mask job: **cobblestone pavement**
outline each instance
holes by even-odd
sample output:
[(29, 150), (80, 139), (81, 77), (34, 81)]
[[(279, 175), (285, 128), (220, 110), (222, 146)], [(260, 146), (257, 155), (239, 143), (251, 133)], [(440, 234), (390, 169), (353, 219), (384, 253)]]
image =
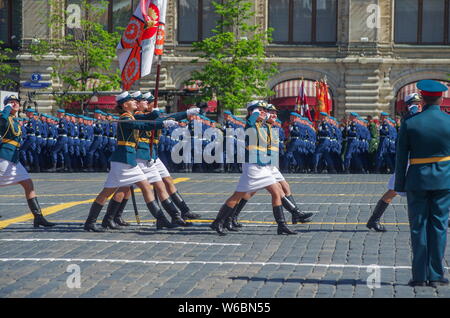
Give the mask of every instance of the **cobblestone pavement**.
[[(383, 219), (388, 231), (382, 234), (366, 230), (365, 224), (386, 186), (389, 175), (286, 175), (297, 201), (303, 210), (315, 212), (312, 223), (288, 226), (297, 230), (298, 236), (277, 236), (270, 204), (270, 196), (264, 191), (258, 192), (240, 215), (244, 226), (241, 231), (220, 237), (208, 227), (223, 202), (236, 186), (239, 174), (174, 174), (179, 190), (193, 211), (202, 214), (202, 219), (194, 222), (192, 227), (157, 231), (141, 196), (137, 193), (139, 212), (144, 225), (137, 226), (131, 203), (127, 207), (123, 216), (133, 225), (118, 231), (92, 233), (83, 231), (82, 226), (95, 195), (101, 190), (106, 174), (91, 173), (87, 174), (32, 174), (41, 205), (49, 220), (59, 224), (51, 229), (34, 229), (21, 188), (17, 186), (1, 188), (0, 202), (0, 297), (169, 297), (184, 298), (207, 297), (407, 297), (450, 297), (450, 288), (409, 287), (411, 256), (405, 199), (398, 196), (388, 208)], [(381, 282), (378, 288), (368, 288), (367, 280), (379, 274), (371, 268), (375, 264), (381, 266), (379, 273)], [(80, 271), (80, 288), (77, 288), (77, 265)], [(103, 217), (106, 207), (98, 220)]]

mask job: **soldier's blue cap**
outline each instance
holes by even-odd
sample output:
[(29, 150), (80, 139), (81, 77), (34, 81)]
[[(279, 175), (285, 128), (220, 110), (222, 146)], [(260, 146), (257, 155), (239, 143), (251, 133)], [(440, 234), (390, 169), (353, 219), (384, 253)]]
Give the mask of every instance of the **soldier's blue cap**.
[(328, 114), (324, 112), (320, 112), (320, 115), (327, 116), (328, 118)]
[(277, 117), (276, 122), (277, 122), (281, 123), (281, 119), (280, 121)]
[(357, 117), (359, 117), (358, 113), (355, 112), (351, 112), (350, 115)]
[(232, 115), (233, 114), (229, 111), (224, 111), (224, 114)]
[(386, 112), (381, 112), (381, 115), (384, 116), (388, 116), (390, 115)]
[(100, 114), (104, 113), (100, 110), (98, 109), (93, 112), (99, 114)]
[(185, 119), (184, 119), (179, 122), (188, 123), (189, 121)]
[(57, 112), (60, 113), (65, 113), (67, 112), (63, 109), (58, 109)]
[(447, 91), (449, 88), (445, 85), (438, 81), (432, 80), (421, 80), (416, 85), (419, 90), (421, 90), (421, 95), (424, 96), (442, 96), (443, 92)]
[(28, 108), (24, 111), (26, 112), (30, 112), (34, 113), (36, 111), (32, 108)]

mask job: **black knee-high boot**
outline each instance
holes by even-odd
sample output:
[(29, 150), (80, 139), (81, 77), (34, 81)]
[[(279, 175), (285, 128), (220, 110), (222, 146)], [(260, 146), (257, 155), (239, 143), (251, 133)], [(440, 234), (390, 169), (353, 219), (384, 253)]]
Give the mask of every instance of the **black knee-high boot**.
[(94, 201), (90, 209), (88, 217), (84, 225), (84, 230), (88, 231), (99, 232), (104, 232), (105, 230), (104, 228), (96, 224), (97, 218), (103, 207), (103, 205), (101, 205)]
[(114, 221), (114, 215), (115, 217), (117, 211), (121, 204), (121, 202), (118, 202), (112, 199), (111, 199), (108, 205), (107, 210), (102, 222), (102, 227), (111, 229), (115, 230), (116, 229), (120, 229), (120, 228)]
[(35, 197), (36, 198), (28, 199), (27, 202), (29, 207), (34, 217), (34, 219), (33, 226), (36, 228), (40, 227), (38, 226), (51, 227), (55, 225), (56, 224), (47, 221), (42, 214), (37, 198)]
[(146, 204), (149, 210), (152, 215), (156, 220), (156, 227), (158, 230), (164, 228), (173, 228), (177, 226), (168, 221), (156, 200), (152, 200), (154, 201), (149, 202)]
[(309, 213), (301, 212), (298, 208), (291, 194), (282, 198), (282, 204), (285, 209), (289, 211), (292, 215), (292, 222), (293, 224), (297, 224), (298, 222), (305, 223), (310, 221), (307, 219), (313, 215), (313, 213)]
[(240, 213), (248, 201), (244, 199), (241, 199), (237, 205), (236, 205), (232, 214), (232, 215), (225, 220), (224, 225), (225, 228), (231, 231), (237, 231), (238, 228), (242, 227), (242, 224), (238, 223), (238, 217)]
[(366, 225), (369, 229), (373, 229), (378, 232), (386, 232), (386, 230), (384, 226), (380, 224), (380, 219), (383, 214), (389, 205), (389, 203), (387, 203), (380, 199), (375, 207), (372, 215), (368, 221)]
[(131, 225), (122, 218), (122, 214), (126, 205), (128, 201), (128, 199), (123, 199), (114, 217), (114, 222), (120, 226), (127, 226)]
[(226, 219), (234, 213), (234, 208), (229, 207), (225, 204), (223, 204), (217, 215), (216, 219), (214, 220), (210, 226), (210, 227), (214, 230), (221, 236), (227, 235), (224, 231), (224, 227), (223, 226)]
[(286, 223), (282, 206), (274, 206), (273, 209), (273, 213), (276, 223), (277, 221), (278, 227), (277, 231), (278, 235), (285, 234), (297, 234), (297, 233), (290, 230), (286, 225)]
[(198, 219), (202, 216), (198, 215), (200, 214), (192, 213), (186, 203), (181, 196), (177, 190), (176, 192), (170, 195), (170, 197), (174, 203), (181, 212), (181, 217), (184, 219)]
[(169, 199), (169, 198), (165, 200), (161, 202), (161, 203), (163, 207), (167, 212), (170, 216), (172, 220), (172, 224), (180, 225), (181, 226), (190, 226), (191, 224), (185, 222), (177, 208), (173, 202)]

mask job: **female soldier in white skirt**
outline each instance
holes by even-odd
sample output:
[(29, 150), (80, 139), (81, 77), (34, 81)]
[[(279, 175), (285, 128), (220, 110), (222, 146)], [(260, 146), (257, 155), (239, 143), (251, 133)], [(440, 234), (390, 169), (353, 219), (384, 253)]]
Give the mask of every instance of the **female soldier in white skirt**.
[(23, 187), (28, 205), (34, 217), (34, 227), (36, 228), (40, 226), (49, 227), (56, 225), (47, 221), (42, 214), (35, 192), (33, 182), (25, 169), (19, 161), (19, 149), (22, 136), (22, 131), (18, 119), (14, 116), (18, 113), (20, 106), (18, 97), (14, 95), (9, 95), (4, 100), (5, 107), (1, 114), (0, 123), (0, 135), (1, 139), (0, 148), (0, 186), (5, 186), (19, 184)]
[[(155, 189), (163, 207), (171, 217), (173, 228), (177, 225), (186, 226), (191, 224), (184, 221), (184, 215), (179, 213), (176, 206), (174, 204), (175, 200), (171, 200), (165, 186), (159, 171), (155, 162), (157, 158), (157, 153), (155, 139), (155, 131), (146, 131), (140, 130), (137, 148), (136, 160), (138, 165), (146, 176), (148, 181)], [(131, 194), (130, 187), (125, 187), (118, 190), (109, 203), (106, 215), (102, 223), (103, 227), (114, 229), (120, 228), (116, 225), (126, 226), (130, 225), (121, 218), (122, 213)], [(131, 95), (139, 102), (138, 110), (135, 114), (143, 115), (147, 112), (148, 108), (147, 102), (153, 100), (153, 96), (149, 93), (142, 95), (139, 91)], [(199, 114), (200, 108), (191, 108), (185, 112), (181, 112), (169, 115), (170, 119), (180, 120), (190, 115)], [(159, 112), (156, 110), (148, 113), (148, 119), (155, 119), (159, 117)], [(158, 230), (162, 227), (162, 223), (157, 221), (156, 226)], [(121, 200), (121, 192), (125, 193), (124, 198)]]
[(298, 234), (287, 227), (283, 211), (282, 200), (284, 193), (274, 177), (272, 172), (271, 165), (265, 162), (262, 157), (268, 154), (272, 144), (271, 140), (272, 136), (271, 131), (264, 122), (267, 118), (266, 108), (267, 104), (263, 101), (253, 101), (247, 104), (248, 116), (247, 114), (246, 135), (257, 135), (256, 144), (252, 144), (251, 138), (246, 139), (246, 163), (243, 164), (241, 176), (235, 192), (222, 206), (216, 218), (210, 226), (221, 235), (226, 235), (223, 226), (226, 219), (233, 215), (234, 209), (238, 203), (247, 193), (255, 192), (264, 188), (272, 195), (272, 204), (274, 217), (278, 225), (277, 234)]
[[(289, 185), (279, 170), (276, 165), (271, 165), (271, 172), (276, 181), (280, 186), (283, 194), (282, 201), (282, 206), (292, 214), (292, 222), (293, 224), (309, 222), (309, 218), (314, 214), (300, 211), (292, 195), (291, 190)], [(249, 193), (246, 193), (236, 206), (234, 211), (231, 217), (228, 217), (223, 226), (230, 231), (234, 231), (243, 226), (238, 221), (238, 216), (248, 201), (253, 197), (256, 192)], [(277, 110), (273, 104), (268, 104), (267, 111), (270, 115), (270, 116), (266, 123), (269, 127), (273, 127), (273, 124), (277, 118)], [(272, 146), (272, 150), (275, 145), (279, 146), (279, 142), (275, 141)]]
[[(176, 124), (174, 120), (162, 120), (142, 122), (135, 121), (135, 119), (144, 120), (148, 119), (148, 115), (139, 115), (135, 117), (133, 115), (137, 107), (136, 102), (128, 92), (124, 92), (116, 97), (117, 109), (121, 114), (117, 129), (117, 147), (111, 157), (111, 168), (104, 186), (104, 188), (95, 200), (90, 210), (89, 215), (83, 228), (87, 231), (102, 232), (106, 230), (103, 227), (97, 226), (96, 221), (99, 214), (109, 196), (115, 193), (118, 188), (122, 189), (116, 193), (122, 201), (126, 190), (132, 183), (139, 187), (142, 191), (145, 201), (150, 212), (157, 220), (161, 227), (170, 227), (171, 223), (167, 220), (155, 199), (149, 183), (146, 176), (139, 167), (136, 161), (136, 147), (139, 135), (137, 130), (149, 131), (166, 127)], [(181, 223), (184, 222), (180, 219), (176, 219)]]

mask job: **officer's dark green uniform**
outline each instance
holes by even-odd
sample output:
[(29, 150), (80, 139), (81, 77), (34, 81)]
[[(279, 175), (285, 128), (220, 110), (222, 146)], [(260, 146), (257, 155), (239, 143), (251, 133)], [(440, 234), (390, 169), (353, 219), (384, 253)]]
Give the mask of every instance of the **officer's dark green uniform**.
[[(407, 119), (402, 123), (398, 138), (396, 164), (395, 184), (394, 191), (407, 193), (408, 211), (411, 234), (411, 241), (413, 258), (412, 263), (412, 279), (408, 285), (412, 286), (423, 285), (427, 284), (433, 286), (449, 283), (444, 277), (443, 260), (447, 237), (447, 226), (450, 204), (450, 116), (440, 110), (440, 105), (424, 105), (423, 111)], [(430, 80), (419, 81), (417, 85), (424, 100), (429, 97), (438, 96), (447, 90), (446, 86), (438, 82)], [(408, 158), (411, 164), (408, 169)]]

